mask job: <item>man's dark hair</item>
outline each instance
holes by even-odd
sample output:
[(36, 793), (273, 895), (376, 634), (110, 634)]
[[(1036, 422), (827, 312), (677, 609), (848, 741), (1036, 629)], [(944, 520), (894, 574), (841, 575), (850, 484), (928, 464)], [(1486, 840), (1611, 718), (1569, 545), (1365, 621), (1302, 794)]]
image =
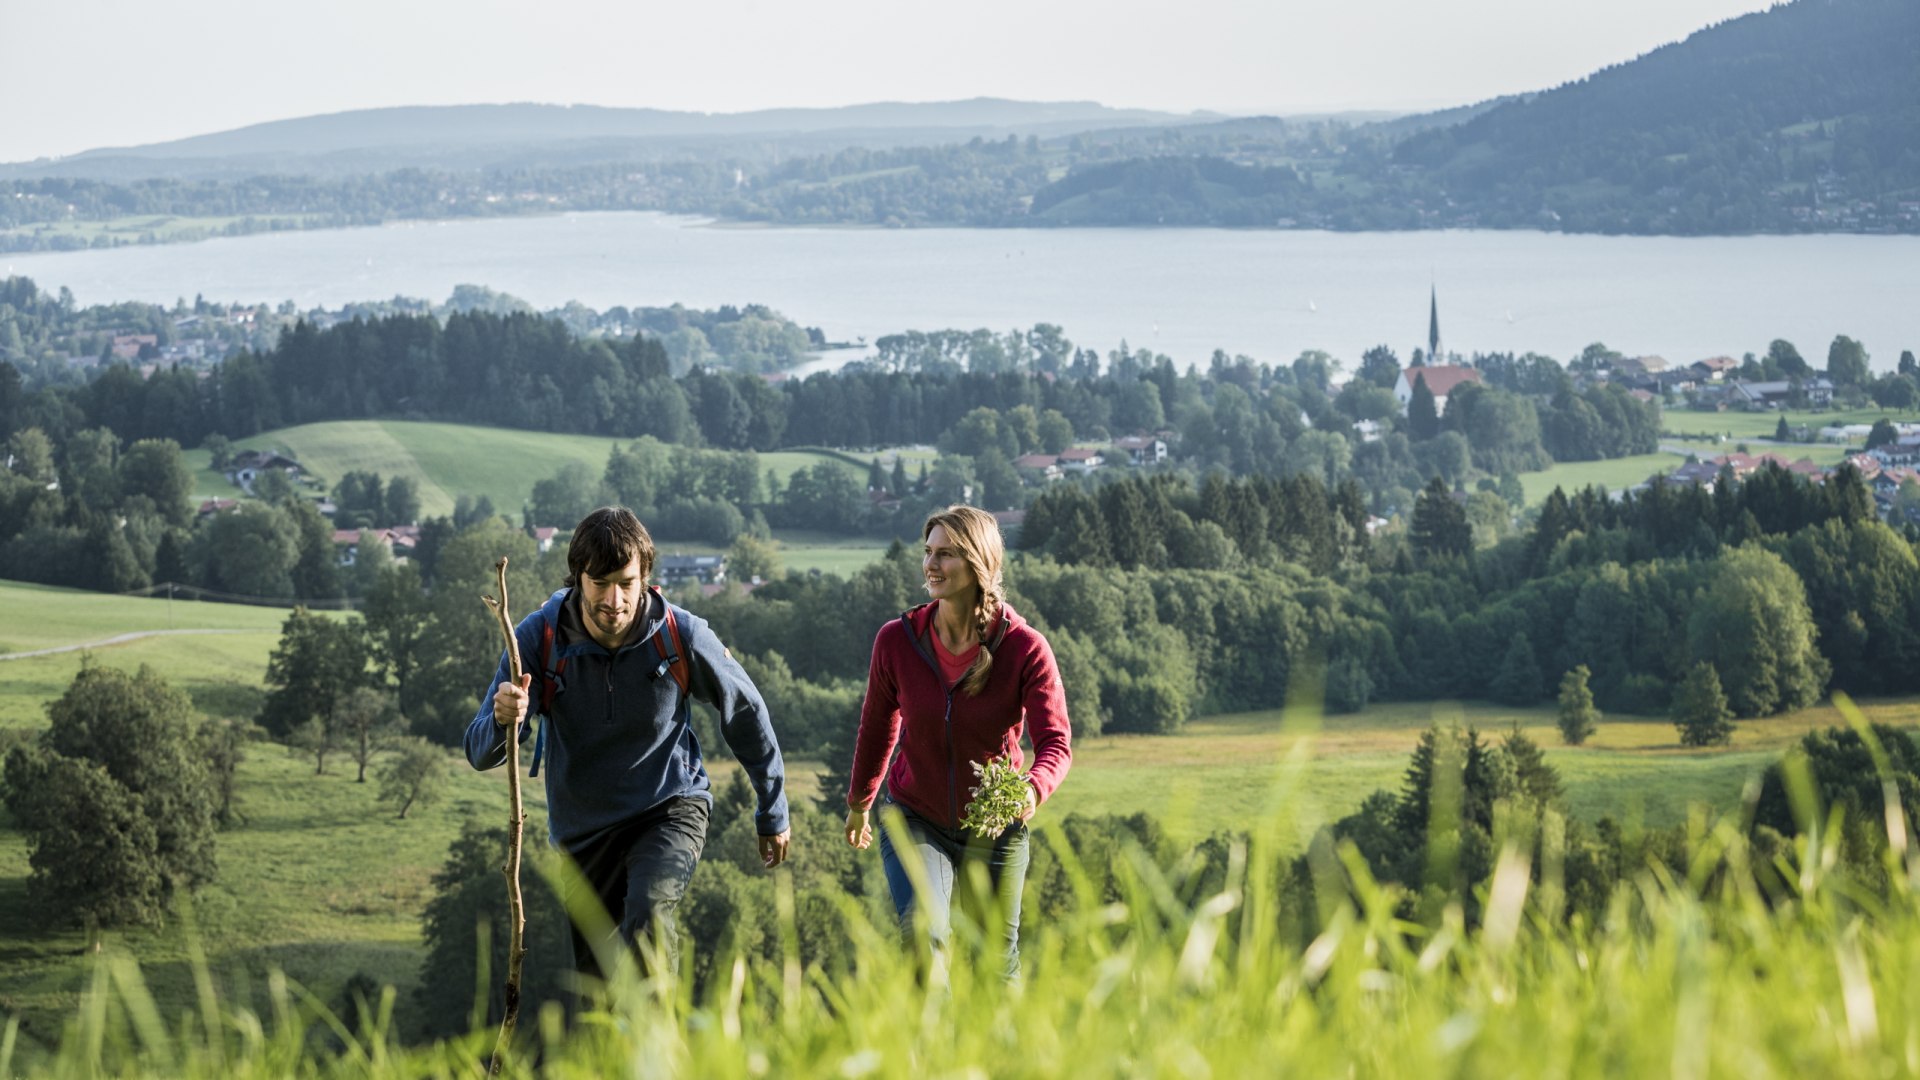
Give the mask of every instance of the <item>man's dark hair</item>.
[(604, 507), (590, 512), (575, 528), (569, 545), (567, 588), (577, 587), (582, 574), (593, 577), (610, 573), (622, 568), (637, 557), (642, 580), (651, 579), (656, 553), (651, 536), (633, 512), (623, 507)]

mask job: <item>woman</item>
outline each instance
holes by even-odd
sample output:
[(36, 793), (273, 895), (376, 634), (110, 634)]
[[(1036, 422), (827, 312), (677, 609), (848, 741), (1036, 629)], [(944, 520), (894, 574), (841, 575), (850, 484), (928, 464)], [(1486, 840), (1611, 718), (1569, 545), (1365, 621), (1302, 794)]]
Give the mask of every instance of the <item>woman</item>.
[[(992, 516), (972, 507), (954, 506), (930, 515), (923, 528), (925, 587), (933, 600), (885, 624), (876, 635), (851, 771), (846, 836), (852, 846), (865, 849), (873, 838), (872, 810), (876, 798), (899, 813), (909, 845), (903, 851), (888, 828), (880, 833), (884, 869), (902, 931), (910, 934), (915, 908), (923, 908), (937, 959), (944, 956), (957, 882), (968, 880), (971, 866), (983, 866), (997, 903), (984, 928), (988, 942), (1003, 941), (1007, 980), (1019, 975), (1018, 932), (1020, 897), (1029, 858), (1027, 820), (1055, 790), (1071, 765), (1070, 732), (1063, 691), (1049, 642), (1004, 602), (1002, 537)], [(976, 837), (960, 826), (975, 777), (972, 765), (998, 757), (1020, 766), (1023, 727), (1034, 748), (1025, 811), (998, 836)], [(959, 899), (968, 902), (973, 890), (962, 887)]]

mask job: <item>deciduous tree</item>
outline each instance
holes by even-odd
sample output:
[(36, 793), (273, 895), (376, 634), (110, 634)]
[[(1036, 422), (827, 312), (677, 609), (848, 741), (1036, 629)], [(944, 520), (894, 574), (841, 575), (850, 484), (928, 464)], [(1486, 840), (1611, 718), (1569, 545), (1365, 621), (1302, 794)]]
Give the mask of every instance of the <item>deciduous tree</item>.
[(1590, 673), (1586, 665), (1580, 665), (1565, 673), (1561, 681), (1558, 700), (1558, 725), (1565, 742), (1578, 747), (1596, 730), (1601, 717), (1599, 710), (1594, 706), (1593, 697), (1588, 685)]

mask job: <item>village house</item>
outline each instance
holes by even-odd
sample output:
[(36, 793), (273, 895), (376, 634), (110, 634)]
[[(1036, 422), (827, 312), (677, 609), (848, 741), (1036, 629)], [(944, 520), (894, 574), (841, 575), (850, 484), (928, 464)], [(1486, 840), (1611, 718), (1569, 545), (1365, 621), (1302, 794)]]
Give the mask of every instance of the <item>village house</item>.
[(1662, 357), (1649, 355), (1638, 357), (1623, 357), (1613, 363), (1613, 371), (1618, 375), (1656, 375), (1667, 370), (1668, 362)]
[(111, 346), (112, 355), (117, 359), (128, 360), (138, 359), (143, 347), (159, 348), (158, 337), (152, 334), (133, 334), (131, 335), (116, 335)]
[(1445, 415), (1447, 398), (1458, 385), (1466, 382), (1481, 383), (1482, 373), (1477, 369), (1461, 365), (1429, 365), (1404, 369), (1395, 385), (1394, 394), (1399, 403), (1402, 415), (1406, 414), (1412, 398), (1414, 378), (1423, 380), (1429, 392), (1434, 395), (1436, 415)]
[(1867, 453), (1880, 462), (1883, 467), (1891, 468), (1903, 466), (1920, 465), (1920, 435), (1910, 435), (1899, 438), (1896, 442), (1884, 444)]
[(1676, 484), (1697, 484), (1711, 492), (1720, 478), (1720, 464), (1712, 461), (1690, 461), (1668, 474), (1667, 479)]
[(727, 574), (725, 555), (661, 555), (655, 567), (655, 577), (662, 586), (671, 587), (692, 583), (703, 585), (719, 585), (725, 583)]
[[(1780, 409), (1789, 407), (1794, 395), (1794, 383), (1790, 381), (1735, 382), (1730, 387), (1727, 402), (1730, 406), (1747, 410)], [(1823, 377), (1816, 377), (1798, 385), (1806, 408), (1825, 408), (1831, 405), (1834, 391), (1833, 383)]]
[(1115, 450), (1126, 456), (1130, 466), (1139, 467), (1163, 463), (1168, 458), (1168, 449), (1165, 442), (1155, 437), (1134, 435), (1122, 437), (1114, 441)]
[(1097, 450), (1082, 448), (1069, 448), (1058, 455), (1058, 464), (1063, 471), (1086, 475), (1101, 467), (1105, 462), (1104, 456)]
[(412, 555), (420, 540), (418, 526), (409, 525), (380, 528), (333, 530), (332, 541), (337, 550), (337, 562), (344, 567), (354, 566), (359, 554), (369, 546), (377, 544), (387, 549), (395, 560), (403, 560)]
[(1723, 468), (1731, 470), (1734, 480), (1743, 480), (1769, 463), (1817, 483), (1824, 483), (1830, 471), (1807, 458), (1791, 461), (1779, 455), (1771, 453), (1752, 455), (1735, 452), (1708, 459), (1691, 461), (1674, 470), (1668, 477), (1671, 482), (1699, 484), (1712, 491)]
[(1032, 483), (1037, 482), (1046, 483), (1062, 479), (1063, 473), (1058, 463), (1057, 455), (1035, 453), (1023, 455), (1013, 460), (1012, 464), (1024, 482)]
[(276, 453), (250, 450), (233, 455), (225, 474), (229, 481), (250, 493), (254, 482), (262, 472), (271, 470), (284, 472), (290, 479), (298, 478), (302, 470), (296, 461)]
[(1694, 362), (1690, 367), (1701, 382), (1721, 382), (1732, 372), (1739, 368), (1740, 362), (1728, 356), (1718, 356)]
[(1701, 377), (1693, 367), (1687, 367), (1659, 373), (1655, 378), (1656, 383), (1662, 393), (1669, 396), (1680, 395), (1699, 389), (1702, 383)]

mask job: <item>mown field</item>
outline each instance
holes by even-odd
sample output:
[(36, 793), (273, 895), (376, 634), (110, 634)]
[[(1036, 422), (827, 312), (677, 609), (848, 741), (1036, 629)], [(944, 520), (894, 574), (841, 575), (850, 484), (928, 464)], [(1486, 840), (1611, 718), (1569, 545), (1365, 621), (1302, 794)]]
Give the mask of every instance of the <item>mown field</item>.
[[(551, 477), (570, 462), (585, 464), (598, 476), (614, 446), (627, 440), (415, 421), (368, 420), (319, 423), (275, 430), (234, 442), (237, 449), (290, 451), (308, 474), (320, 478), (329, 490), (347, 471), (371, 471), (388, 478), (407, 476), (417, 483), (423, 516), (451, 515), (458, 495), (486, 496), (498, 511), (516, 519), (537, 481)], [(784, 567), (845, 574), (878, 558), (886, 545), (803, 532), (779, 533)], [(864, 483), (868, 471), (850, 455), (800, 450), (759, 454), (761, 473), (771, 471), (784, 483), (796, 472), (828, 460)], [(209, 452), (199, 449), (185, 452), (194, 475), (196, 499), (235, 498), (240, 492), (211, 466)], [(877, 453), (888, 468), (896, 454), (904, 457), (911, 476), (932, 453), (911, 448)], [(713, 552), (711, 547), (660, 536), (664, 553), (693, 554)]]
[[(1920, 412), (1901, 412), (1878, 408), (1855, 410), (1805, 410), (1744, 412), (1740, 411), (1713, 412), (1674, 408), (1662, 412), (1662, 428), (1676, 435), (1701, 436), (1724, 436), (1728, 441), (1771, 438), (1783, 416), (1790, 427), (1806, 426), (1816, 433), (1824, 426), (1871, 425), (1878, 419), (1886, 418), (1897, 423), (1920, 421)], [(1855, 440), (1856, 446), (1864, 440)]]

